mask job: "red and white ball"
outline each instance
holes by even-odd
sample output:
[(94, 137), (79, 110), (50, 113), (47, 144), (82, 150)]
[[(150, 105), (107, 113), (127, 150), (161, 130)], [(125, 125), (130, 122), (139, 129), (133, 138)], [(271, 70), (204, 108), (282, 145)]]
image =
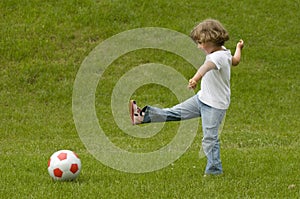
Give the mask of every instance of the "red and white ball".
[(73, 180), (77, 178), (80, 173), (81, 169), (81, 162), (77, 155), (77, 154), (72, 151), (68, 150), (61, 150), (54, 153), (53, 153), (48, 162), (48, 171), (50, 175), (54, 180), (67, 181)]

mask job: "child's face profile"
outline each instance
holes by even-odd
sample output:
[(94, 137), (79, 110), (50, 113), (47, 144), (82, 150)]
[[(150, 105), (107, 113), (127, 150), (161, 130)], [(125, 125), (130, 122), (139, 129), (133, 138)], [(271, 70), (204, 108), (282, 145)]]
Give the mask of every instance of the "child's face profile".
[(201, 50), (206, 54), (207, 54), (207, 51), (205, 47), (206, 47), (206, 43), (204, 42), (199, 42), (198, 40), (197, 44), (197, 48)]
[(203, 49), (203, 42), (199, 42), (198, 41), (197, 46), (199, 49)]

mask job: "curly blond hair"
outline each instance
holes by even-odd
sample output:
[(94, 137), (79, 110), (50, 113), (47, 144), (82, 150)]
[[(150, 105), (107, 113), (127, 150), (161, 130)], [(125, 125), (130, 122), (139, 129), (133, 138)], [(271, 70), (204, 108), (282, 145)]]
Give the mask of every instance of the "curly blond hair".
[(190, 37), (197, 43), (213, 42), (214, 43), (219, 46), (225, 45), (224, 44), (225, 42), (229, 40), (229, 35), (227, 31), (223, 26), (218, 20), (211, 19), (207, 19), (200, 23), (196, 26), (194, 28), (191, 32)]

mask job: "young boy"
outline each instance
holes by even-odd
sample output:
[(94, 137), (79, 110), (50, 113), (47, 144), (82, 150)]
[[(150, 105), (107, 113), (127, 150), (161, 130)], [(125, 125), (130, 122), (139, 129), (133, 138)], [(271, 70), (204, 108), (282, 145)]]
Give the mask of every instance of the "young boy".
[(223, 173), (220, 155), (220, 146), (218, 136), (218, 129), (229, 106), (230, 102), (230, 71), (231, 65), (235, 66), (239, 64), (241, 57), (241, 52), (244, 45), (243, 39), (239, 41), (236, 46), (236, 51), (232, 57), (231, 52), (224, 47), (224, 43), (229, 39), (228, 33), (219, 21), (211, 19), (207, 19), (196, 26), (192, 31), (190, 36), (197, 44), (199, 49), (204, 50), (206, 57), (204, 64), (200, 67), (196, 73), (189, 81), (188, 88), (195, 89), (197, 84), (201, 79), (201, 90), (194, 96), (181, 103), (170, 108), (165, 108), (163, 109), (146, 105), (142, 110), (138, 107), (135, 101), (131, 100), (129, 104), (130, 115), (133, 125), (144, 123), (176, 121), (189, 119), (197, 117), (201, 117), (203, 134), (202, 144), (203, 150), (207, 158), (207, 164), (205, 170), (205, 175), (217, 175)]

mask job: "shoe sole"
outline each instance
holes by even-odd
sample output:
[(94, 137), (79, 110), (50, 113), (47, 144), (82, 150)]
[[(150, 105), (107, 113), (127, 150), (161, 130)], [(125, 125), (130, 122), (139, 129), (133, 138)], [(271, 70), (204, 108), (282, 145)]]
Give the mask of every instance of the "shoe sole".
[(136, 102), (134, 100), (130, 100), (129, 105), (130, 118), (131, 118), (132, 125), (134, 125), (134, 111), (133, 104)]

